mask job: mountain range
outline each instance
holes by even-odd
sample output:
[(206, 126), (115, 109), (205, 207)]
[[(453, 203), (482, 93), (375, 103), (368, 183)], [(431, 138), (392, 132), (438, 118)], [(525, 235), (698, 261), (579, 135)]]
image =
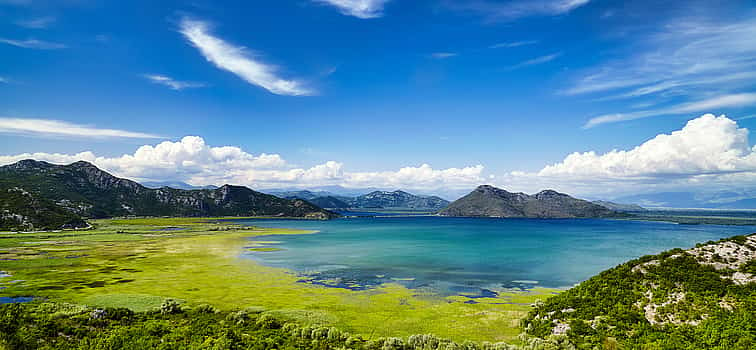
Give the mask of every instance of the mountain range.
[(645, 207), (670, 208), (688, 208), (711, 209), (732, 209), (736, 210), (745, 209), (756, 209), (756, 193), (751, 192), (723, 191), (715, 192), (703, 192), (699, 193), (687, 192), (666, 192), (628, 195), (617, 198), (614, 201), (633, 203), (637, 203)]
[(23, 160), (16, 163), (0, 167), (0, 220), (0, 230), (35, 230), (85, 226), (83, 218), (98, 218), (124, 216), (273, 216), (324, 219), (333, 218), (335, 214), (301, 199), (289, 200), (258, 192), (242, 186), (225, 185), (215, 189), (184, 190), (167, 187), (152, 189), (133, 181), (116, 177), (87, 162), (81, 161), (67, 165), (56, 165), (36, 160)]
[(283, 198), (294, 199), (303, 199), (324, 208), (344, 210), (349, 209), (419, 210), (426, 211), (437, 211), (446, 207), (451, 202), (436, 196), (427, 196), (415, 195), (401, 190), (391, 191), (375, 191), (362, 195), (354, 197), (339, 195), (326, 191), (310, 191), (304, 190), (300, 191), (279, 192), (275, 194)]
[(467, 195), (453, 202), (438, 214), (444, 216), (477, 217), (537, 218), (593, 218), (623, 216), (623, 214), (600, 205), (584, 200), (574, 198), (568, 195), (551, 190), (545, 190), (533, 195), (522, 193), (514, 193), (488, 185), (481, 185)]

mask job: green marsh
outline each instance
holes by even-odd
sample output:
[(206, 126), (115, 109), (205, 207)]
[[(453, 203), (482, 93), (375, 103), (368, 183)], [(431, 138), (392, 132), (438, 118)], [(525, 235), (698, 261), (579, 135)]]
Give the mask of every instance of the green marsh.
[[(93, 230), (36, 233), (0, 234), (0, 270), (12, 275), (0, 279), (0, 296), (32, 296), (63, 302), (99, 307), (126, 307), (136, 311), (147, 311), (157, 308), (168, 298), (180, 301), (189, 307), (205, 304), (227, 311), (249, 308), (260, 309), (304, 325), (331, 326), (369, 338), (396, 337), (430, 333), (455, 340), (513, 341), (520, 331), (519, 322), (530, 309), (530, 304), (555, 293), (550, 289), (536, 289), (525, 292), (512, 291), (490, 298), (469, 298), (465, 296), (442, 297), (429, 292), (405, 288), (397, 283), (388, 283), (374, 289), (359, 291), (298, 282), (301, 278), (289, 270), (264, 266), (238, 256), (247, 249), (265, 252), (272, 235), (309, 234), (313, 231), (238, 226), (213, 219), (157, 218), (153, 219), (104, 220), (95, 221)], [(250, 244), (249, 237), (268, 236), (258, 242)]]

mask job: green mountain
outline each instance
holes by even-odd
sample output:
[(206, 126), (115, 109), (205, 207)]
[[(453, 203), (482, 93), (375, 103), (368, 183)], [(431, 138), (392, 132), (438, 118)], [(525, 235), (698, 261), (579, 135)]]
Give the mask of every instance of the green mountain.
[(473, 217), (509, 217), (532, 218), (582, 218), (611, 217), (621, 215), (608, 208), (583, 200), (574, 198), (568, 195), (551, 190), (545, 190), (533, 195), (529, 195), (522, 193), (513, 193), (488, 185), (481, 185), (469, 194), (455, 201), (439, 212), (439, 215), (448, 216)]
[(434, 211), (446, 207), (450, 202), (436, 196), (421, 196), (415, 195), (399, 190), (391, 192), (387, 191), (376, 191), (354, 198), (350, 203), (350, 208), (362, 208), (367, 209), (371, 208), (388, 209), (432, 210)]
[[(216, 189), (184, 190), (165, 187), (157, 189), (151, 189), (129, 180), (115, 177), (89, 163), (82, 161), (66, 165), (58, 165), (32, 160), (24, 160), (13, 164), (0, 167), (0, 191), (14, 190), (18, 193), (28, 193), (27, 199), (19, 198), (19, 194), (14, 194), (15, 200), (3, 198), (3, 218), (23, 216), (26, 224), (14, 224), (12, 219), (4, 219), (0, 230), (19, 229), (56, 229), (79, 217), (99, 218), (121, 216), (279, 216), (327, 219), (336, 215), (303, 200), (288, 200), (254, 191), (246, 187), (226, 185)], [(38, 210), (31, 212), (23, 206), (24, 201), (37, 203)]]
[(756, 349), (756, 233), (698, 245), (688, 250), (676, 249), (656, 255), (644, 256), (603, 272), (571, 289), (537, 304), (522, 324), (529, 335), (542, 338), (565, 336), (580, 349)]

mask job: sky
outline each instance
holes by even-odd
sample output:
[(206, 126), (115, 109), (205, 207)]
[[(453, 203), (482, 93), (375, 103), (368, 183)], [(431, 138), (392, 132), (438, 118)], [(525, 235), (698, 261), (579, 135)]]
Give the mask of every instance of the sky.
[(756, 6), (752, 1), (472, 0), (110, 1), (86, 0), (0, 0), (0, 165), (31, 158), (63, 164), (85, 159), (116, 175), (140, 181), (181, 181), (194, 185), (238, 184), (258, 189), (323, 187), (402, 189), (454, 198), (483, 183), (530, 193), (549, 188), (588, 198), (614, 198), (633, 193), (673, 191), (740, 191), (756, 194), (756, 154), (748, 135), (756, 126)]

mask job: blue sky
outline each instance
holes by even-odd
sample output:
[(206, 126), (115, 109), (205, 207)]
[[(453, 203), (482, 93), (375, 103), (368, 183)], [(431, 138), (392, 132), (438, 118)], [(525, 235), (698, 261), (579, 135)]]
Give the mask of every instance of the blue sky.
[[(756, 89), (756, 19), (753, 2), (549, 0), (525, 1), (380, 0), (206, 1), (62, 1), (0, 0), (0, 153), (6, 163), (27, 155), (60, 163), (82, 157), (118, 174), (140, 180), (179, 180), (197, 184), (231, 182), (262, 188), (338, 184), (350, 187), (408, 188), (431, 192), (457, 193), (484, 181), (527, 192), (545, 186), (588, 195), (680, 188), (713, 189), (734, 186), (747, 190), (753, 187), (750, 142), (740, 142), (742, 131), (756, 126)], [(620, 164), (608, 157), (582, 160), (577, 171), (565, 158), (573, 152), (595, 152), (599, 157), (613, 150), (628, 151), (660, 135), (679, 130), (706, 113), (729, 116), (727, 120), (702, 120), (703, 135), (718, 135), (716, 139), (686, 139), (650, 155), (625, 156)], [(705, 163), (695, 153), (679, 155), (681, 146), (704, 143), (712, 148), (696, 151), (719, 156)], [(232, 156), (222, 152), (225, 145), (243, 152)], [(140, 155), (135, 153), (142, 145), (152, 145)], [(549, 164), (563, 165), (544, 171)]]

